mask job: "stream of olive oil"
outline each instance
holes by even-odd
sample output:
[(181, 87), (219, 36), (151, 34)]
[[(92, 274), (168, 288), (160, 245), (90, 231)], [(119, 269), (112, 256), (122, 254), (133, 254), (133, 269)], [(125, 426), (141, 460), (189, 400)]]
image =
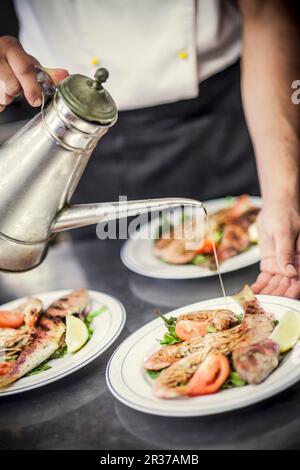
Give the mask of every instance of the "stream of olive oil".
[(204, 205), (203, 204), (203, 208), (205, 215), (206, 221), (208, 225), (208, 229), (209, 237), (212, 242), (214, 254), (217, 270), (218, 275), (221, 289), (226, 307), (227, 310), (228, 308), (227, 297), (222, 277), (220, 269), (219, 259), (218, 258), (215, 241), (211, 226), (210, 217)]

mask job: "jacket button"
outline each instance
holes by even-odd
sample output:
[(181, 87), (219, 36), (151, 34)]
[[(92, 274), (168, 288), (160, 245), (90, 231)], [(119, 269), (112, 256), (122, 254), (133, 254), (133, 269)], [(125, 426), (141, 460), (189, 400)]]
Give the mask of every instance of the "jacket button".
[(97, 57), (93, 57), (91, 60), (91, 64), (95, 66), (98, 66), (100, 63), (100, 59)]
[(188, 54), (186, 50), (183, 50), (179, 52), (178, 55), (181, 60), (186, 60), (188, 58)]

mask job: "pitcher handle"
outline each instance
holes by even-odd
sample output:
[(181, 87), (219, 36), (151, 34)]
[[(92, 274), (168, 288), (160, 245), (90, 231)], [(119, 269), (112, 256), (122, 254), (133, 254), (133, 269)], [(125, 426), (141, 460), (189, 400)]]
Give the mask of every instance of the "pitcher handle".
[(56, 86), (48, 72), (41, 66), (35, 66), (36, 73), (38, 82), (41, 88), (43, 100), (43, 107), (52, 99), (56, 91)]

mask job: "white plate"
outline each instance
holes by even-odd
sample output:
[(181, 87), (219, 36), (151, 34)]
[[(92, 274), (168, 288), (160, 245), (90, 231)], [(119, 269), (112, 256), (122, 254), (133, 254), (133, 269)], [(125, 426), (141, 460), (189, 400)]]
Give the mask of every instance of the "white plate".
[[(160, 416), (179, 417), (202, 416), (226, 412), (253, 404), (272, 396), (289, 387), (300, 379), (300, 350), (297, 349), (297, 362), (292, 352), (288, 353), (278, 368), (262, 383), (258, 385), (249, 385), (239, 388), (221, 391), (217, 394), (192, 398), (183, 397), (167, 400), (157, 398), (153, 393), (151, 381), (146, 374), (143, 368), (144, 359), (159, 348), (157, 339), (162, 337), (166, 330), (160, 319), (156, 319), (135, 332), (122, 343), (113, 355), (107, 367), (106, 378), (109, 389), (116, 398), (127, 406), (142, 412)], [(279, 321), (286, 310), (293, 310), (300, 314), (300, 302), (282, 297), (260, 295), (258, 299), (265, 310), (274, 314)], [(219, 298), (193, 304), (176, 310), (169, 313), (170, 317), (191, 311), (201, 309), (224, 308), (224, 298)], [(228, 307), (237, 313), (241, 313), (242, 309), (235, 301), (228, 297)]]
[[(144, 224), (139, 231), (141, 239), (130, 239), (126, 241), (121, 250), (121, 258), (123, 263), (131, 270), (139, 274), (150, 277), (164, 279), (188, 279), (215, 276), (217, 273), (204, 267), (191, 265), (170, 265), (156, 258), (153, 254), (153, 240), (149, 239), (144, 239), (149, 230), (148, 224)], [(259, 246), (252, 246), (249, 250), (225, 261), (221, 266), (221, 272), (226, 273), (234, 271), (254, 264), (258, 262), (260, 258)], [(203, 202), (209, 214), (212, 214), (229, 206), (226, 199), (218, 199), (205, 202)], [(251, 197), (251, 201), (256, 207), (261, 207), (263, 201), (258, 197)], [(159, 226), (159, 218), (152, 220), (152, 233), (155, 233)], [(174, 216), (176, 221), (176, 210)]]
[[(94, 333), (90, 340), (81, 350), (74, 354), (68, 354), (61, 358), (50, 361), (51, 369), (32, 376), (21, 378), (10, 386), (0, 391), (0, 397), (25, 392), (36, 388), (41, 387), (58, 380), (80, 369), (101, 355), (117, 338), (121, 332), (124, 326), (126, 318), (126, 314), (124, 306), (116, 299), (108, 295), (94, 291), (88, 291), (91, 299), (90, 311), (94, 311), (103, 306), (108, 307), (101, 315), (95, 318), (92, 325), (94, 329)], [(63, 296), (72, 290), (55, 291), (34, 295), (42, 300), (45, 309), (51, 302)], [(0, 309), (11, 309), (19, 305), (26, 298), (22, 298), (0, 306)]]

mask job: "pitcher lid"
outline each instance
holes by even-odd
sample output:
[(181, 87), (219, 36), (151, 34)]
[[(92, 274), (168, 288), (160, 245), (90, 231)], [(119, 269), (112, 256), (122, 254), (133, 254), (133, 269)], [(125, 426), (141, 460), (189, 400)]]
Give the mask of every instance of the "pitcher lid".
[(108, 79), (109, 73), (105, 68), (100, 68), (95, 73), (94, 80), (81, 74), (77, 74), (71, 75), (61, 82), (58, 89), (64, 100), (74, 114), (87, 121), (99, 123), (100, 125), (109, 126), (113, 124), (117, 118), (117, 108), (115, 103), (110, 94), (105, 89), (102, 84)]

